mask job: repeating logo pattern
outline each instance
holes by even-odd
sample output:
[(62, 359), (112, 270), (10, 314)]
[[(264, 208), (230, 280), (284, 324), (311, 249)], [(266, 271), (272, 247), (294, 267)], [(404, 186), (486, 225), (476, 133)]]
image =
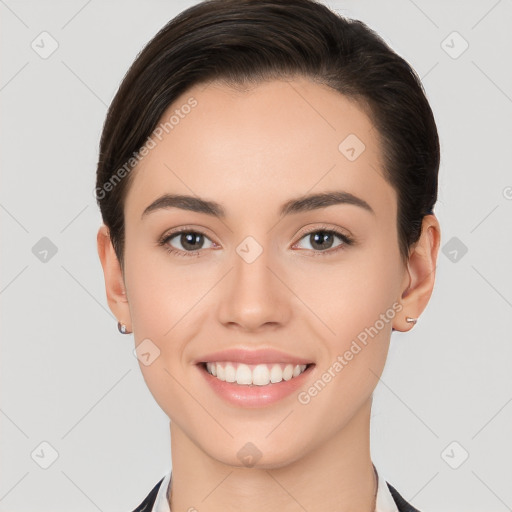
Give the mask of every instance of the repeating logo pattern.
[[(106, 3), (89, 1), (69, 3), (42, 17), (36, 2), (0, 1), (4, 39), (4, 64), (0, 87), (4, 108), (4, 180), (0, 198), (0, 214), (4, 231), (2, 278), (0, 285), (4, 328), (1, 421), (4, 448), (0, 486), (0, 511), (75, 508), (107, 510), (103, 490), (113, 475), (103, 462), (119, 456), (119, 467), (140, 462), (150, 472), (151, 456), (122, 455), (133, 446), (100, 437), (104, 424), (117, 424), (133, 444), (144, 445), (155, 430), (150, 420), (127, 425), (115, 416), (120, 404), (130, 403), (135, 418), (140, 404), (131, 401), (136, 365), (148, 366), (159, 362), (160, 348), (148, 337), (134, 348), (119, 348), (116, 321), (106, 302), (93, 236), (100, 224), (93, 182), (98, 131), (121, 76), (121, 67), (107, 73), (114, 55), (127, 64), (161, 19), (176, 16), (175, 5), (150, 2), (147, 26), (137, 10), (127, 8), (123, 18), (131, 30), (96, 23), (110, 14)], [(382, 403), (395, 404), (400, 411), (393, 424), (415, 425), (415, 456), (393, 473), (409, 502), (442, 505), (456, 473), (470, 493), (457, 497), (463, 510), (511, 510), (510, 427), (512, 416), (510, 377), (512, 300), (511, 254), (512, 180), (510, 147), (512, 102), (512, 75), (509, 63), (511, 4), (503, 1), (459, 5), (460, 13), (440, 4), (412, 1), (386, 3), (390, 13), (400, 9), (400, 18), (410, 26), (408, 39), (397, 30), (393, 15), (379, 20), (379, 28), (419, 72), (439, 123), (442, 148), (438, 210), (444, 238), (439, 257), (436, 293), (423, 324), (426, 330), (416, 329), (409, 339), (429, 362), (429, 372), (423, 372), (421, 362), (408, 360), (380, 378), (378, 396)], [(355, 162), (367, 149), (363, 135), (341, 133), (337, 150), (350, 162)], [(263, 243), (250, 233), (236, 246), (236, 254), (249, 266), (264, 253)], [(235, 452), (241, 467), (252, 468), (266, 455), (250, 438)], [(194, 397), (205, 411), (205, 428), (222, 428), (222, 421), (199, 397)], [(48, 119), (49, 129), (41, 120), (56, 97), (62, 98), (51, 106), (64, 129)], [(374, 423), (393, 437), (394, 429), (376, 415)], [(416, 396), (414, 392), (431, 393), (443, 412), (433, 410), (426, 395)], [(39, 502), (42, 489), (56, 496), (53, 504)], [(408, 450), (399, 436), (391, 440), (396, 450)], [(375, 443), (377, 453), (388, 453), (383, 443)], [(332, 6), (350, 16), (341, 1)], [(156, 405), (152, 420), (163, 421)], [(124, 10), (122, 2), (114, 3), (120, 16)], [(413, 380), (408, 365), (419, 370)], [(281, 421), (293, 421), (292, 410)], [(472, 367), (476, 352), (481, 365)], [(317, 112), (326, 121), (329, 113)], [(478, 392), (474, 400), (463, 399)]]

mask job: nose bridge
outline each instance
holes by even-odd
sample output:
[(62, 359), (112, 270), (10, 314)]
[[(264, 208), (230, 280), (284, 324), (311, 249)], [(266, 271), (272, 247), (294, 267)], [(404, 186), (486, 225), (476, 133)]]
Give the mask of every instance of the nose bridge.
[(236, 247), (236, 255), (233, 259), (234, 269), (234, 280), (233, 284), (236, 290), (237, 294), (244, 296), (257, 298), (260, 294), (267, 295), (271, 288), (272, 274), (269, 269), (272, 259), (268, 243), (264, 246), (258, 242), (252, 237), (248, 237)]
[(287, 290), (274, 274), (276, 272), (273, 267), (279, 267), (277, 260), (278, 256), (271, 250), (268, 237), (261, 237), (257, 240), (252, 236), (247, 236), (235, 248), (232, 259), (233, 270), (226, 284), (226, 290), (221, 299), (220, 320), (224, 323), (236, 323), (245, 328), (256, 329), (266, 323), (281, 323), (285, 321), (288, 311)]

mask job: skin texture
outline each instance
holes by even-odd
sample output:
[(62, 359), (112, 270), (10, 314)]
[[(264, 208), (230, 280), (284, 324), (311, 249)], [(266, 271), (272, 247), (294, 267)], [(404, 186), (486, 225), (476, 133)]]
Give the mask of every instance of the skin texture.
[[(401, 332), (413, 328), (405, 316), (419, 318), (433, 291), (441, 228), (434, 214), (424, 218), (421, 238), (415, 246), (405, 267), (400, 260), (396, 225), (397, 199), (394, 189), (383, 179), (378, 134), (363, 110), (336, 91), (303, 78), (265, 82), (246, 90), (235, 90), (217, 82), (190, 88), (170, 106), (163, 119), (193, 96), (199, 103), (137, 166), (125, 205), (126, 236), (124, 276), (104, 225), (98, 230), (98, 252), (104, 272), (108, 303), (114, 315), (132, 331), (137, 346), (148, 337), (161, 353), (149, 366), (138, 362), (151, 393), (170, 419), (173, 480), (170, 504), (173, 512), (193, 508), (211, 511), (373, 511), (375, 485), (370, 453), (370, 415), (372, 394), (385, 365), (392, 327)], [(248, 409), (227, 404), (210, 389), (192, 361), (209, 352), (234, 347), (252, 349), (273, 347), (316, 363), (303, 389), (307, 389), (347, 350), (356, 337), (395, 304), (402, 308), (307, 405), (299, 403), (296, 392), (271, 406)], [(352, 204), (342, 204), (280, 217), (277, 211), (284, 202), (308, 193), (345, 190), (369, 202), (374, 214)], [(164, 192), (194, 195), (223, 204), (227, 217), (222, 220), (205, 214), (175, 208), (155, 211), (141, 219), (142, 211)], [(187, 255), (178, 235), (166, 244), (184, 252), (183, 257), (167, 253), (157, 240), (182, 225), (206, 235), (198, 255)], [(332, 228), (357, 240), (336, 251), (344, 242), (336, 237), (322, 252), (307, 233)], [(350, 162), (337, 147), (349, 134), (355, 134), (367, 146), (357, 159)], [(235, 249), (249, 235), (261, 245), (263, 253), (249, 265)], [(254, 467), (246, 467), (236, 454), (249, 441), (262, 453)]]

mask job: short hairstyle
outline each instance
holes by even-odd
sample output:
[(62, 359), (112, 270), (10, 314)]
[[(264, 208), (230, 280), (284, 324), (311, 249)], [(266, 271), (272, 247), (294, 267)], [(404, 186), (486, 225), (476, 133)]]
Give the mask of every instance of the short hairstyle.
[(399, 249), (403, 263), (407, 261), (411, 247), (420, 237), (423, 216), (432, 213), (436, 201), (440, 151), (435, 120), (419, 77), (407, 62), (393, 51), (378, 34), (361, 21), (345, 18), (315, 0), (206, 0), (183, 11), (165, 25), (141, 51), (126, 74), (109, 108), (101, 136), (96, 181), (96, 198), (118, 259), (123, 269), (125, 237), (124, 204), (134, 173), (130, 172), (116, 183), (112, 181), (119, 169), (131, 169), (137, 164), (133, 156), (144, 145), (168, 107), (183, 93), (194, 85), (217, 81), (236, 88), (256, 85), (266, 80), (305, 77), (317, 83), (326, 85), (355, 101), (368, 116), (377, 130), (383, 162), (383, 175), (397, 193), (397, 226)]

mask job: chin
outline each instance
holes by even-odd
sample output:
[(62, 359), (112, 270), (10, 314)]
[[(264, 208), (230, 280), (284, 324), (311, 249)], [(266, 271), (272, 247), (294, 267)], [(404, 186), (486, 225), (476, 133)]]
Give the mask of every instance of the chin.
[(290, 445), (286, 446), (286, 450), (282, 450), (283, 440), (276, 437), (281, 449), (280, 450), (271, 442), (263, 436), (261, 440), (253, 438), (253, 442), (245, 440), (241, 443), (233, 442), (228, 442), (229, 446), (220, 447), (217, 444), (214, 451), (204, 450), (214, 459), (223, 464), (238, 468), (257, 469), (275, 469), (288, 466), (303, 456), (304, 451), (301, 447)]

